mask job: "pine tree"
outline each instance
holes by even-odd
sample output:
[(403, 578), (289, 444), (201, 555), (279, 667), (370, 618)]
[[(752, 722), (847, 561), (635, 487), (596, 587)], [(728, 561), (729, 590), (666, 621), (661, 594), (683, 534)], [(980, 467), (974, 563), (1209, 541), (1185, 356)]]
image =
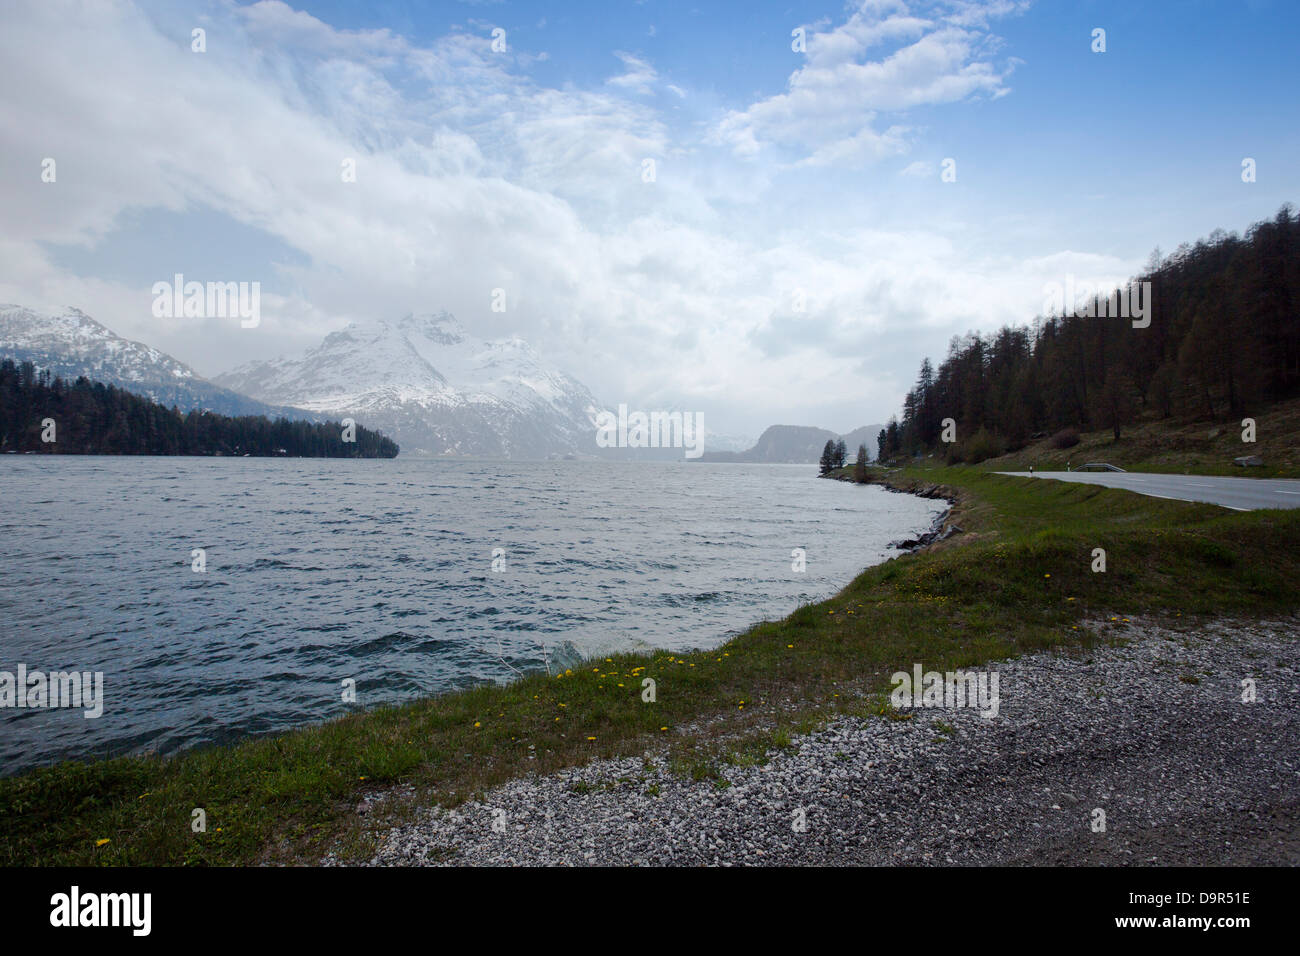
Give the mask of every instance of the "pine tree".
[(860, 444), (858, 451), (857, 458), (854, 469), (854, 478), (857, 483), (867, 483), (867, 452), (865, 444)]
[(820, 474), (825, 475), (837, 466), (835, 460), (836, 448), (834, 440), (828, 440), (824, 448), (820, 461)]
[(1112, 429), (1114, 441), (1119, 441), (1124, 427), (1133, 419), (1132, 385), (1118, 369), (1112, 369), (1103, 386), (1096, 394), (1098, 406), (1097, 413), (1098, 425)]

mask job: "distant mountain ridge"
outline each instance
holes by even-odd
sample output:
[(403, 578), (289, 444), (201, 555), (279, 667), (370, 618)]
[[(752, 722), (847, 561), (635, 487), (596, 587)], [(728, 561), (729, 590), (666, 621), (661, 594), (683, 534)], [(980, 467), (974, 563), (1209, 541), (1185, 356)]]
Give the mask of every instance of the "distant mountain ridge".
[(544, 458), (564, 454), (595, 454), (597, 401), (583, 383), (544, 362), (520, 337), (485, 340), (470, 335), (448, 311), (430, 314), (409, 314), (395, 321), (379, 319), (351, 323), (299, 357), (249, 363), (217, 378), (218, 383), (266, 402), (289, 404), (334, 417), (350, 413), (398, 441), (406, 455)]
[[(119, 336), (77, 308), (51, 315), (15, 305), (0, 305), (0, 356), (29, 362), (71, 382), (81, 375), (184, 411), (203, 409), (230, 416), (255, 415), (313, 421), (351, 417), (401, 443), (403, 455), (545, 458), (582, 457), (634, 460), (682, 459), (681, 448), (599, 448), (596, 442), (596, 416), (602, 407), (582, 382), (548, 365), (519, 337), (487, 341), (473, 337), (447, 312), (351, 323), (299, 357), (252, 362), (207, 381), (183, 363), (157, 349)], [(705, 461), (817, 462), (826, 441), (841, 437), (820, 427), (771, 425), (747, 451), (748, 440), (705, 432)], [(861, 442), (872, 452), (880, 426), (866, 426), (843, 436), (852, 457)]]
[(883, 426), (875, 425), (862, 426), (842, 436), (828, 430), (812, 426), (773, 425), (765, 430), (752, 448), (743, 452), (706, 452), (699, 460), (717, 462), (789, 463), (817, 463), (828, 440), (833, 441), (844, 440), (852, 461), (856, 455), (858, 446), (865, 444), (869, 455), (874, 460), (877, 456), (877, 437)]
[(865, 445), (869, 459), (874, 460), (879, 458), (878, 440), (881, 431), (885, 429), (885, 424), (862, 426), (851, 431), (842, 436), (848, 449), (850, 462), (856, 460), (857, 451), (860, 445)]
[(19, 363), (26, 361), (70, 382), (81, 376), (94, 381), (116, 386), (168, 407), (175, 406), (183, 411), (206, 410), (229, 416), (258, 415), (316, 421), (322, 417), (298, 408), (269, 405), (202, 378), (193, 369), (157, 349), (121, 337), (80, 310), (71, 308), (60, 314), (49, 314), (10, 304), (0, 306), (0, 357), (8, 357)]

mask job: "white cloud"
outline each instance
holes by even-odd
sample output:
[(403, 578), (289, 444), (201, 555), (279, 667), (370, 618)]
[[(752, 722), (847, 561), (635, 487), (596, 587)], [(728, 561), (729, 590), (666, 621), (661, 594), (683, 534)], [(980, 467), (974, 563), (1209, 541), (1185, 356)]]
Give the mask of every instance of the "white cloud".
[(658, 78), (657, 71), (645, 60), (629, 53), (616, 50), (615, 55), (624, 63), (625, 73), (607, 80), (608, 85), (643, 95), (650, 95)]
[(997, 67), (992, 60), (999, 42), (984, 28), (988, 18), (1015, 12), (1015, 5), (1003, 3), (981, 8), (973, 4), (945, 5), (926, 16), (915, 15), (903, 0), (864, 0), (844, 24), (825, 30), (808, 29), (806, 62), (789, 76), (786, 92), (757, 101), (744, 110), (729, 110), (713, 131), (716, 140), (730, 145), (738, 156), (757, 157), (765, 146), (777, 146), (803, 155), (804, 163), (857, 165), (906, 150), (906, 127), (894, 122), (883, 134), (875, 131), (879, 114), (903, 112), (914, 107), (957, 102), (980, 94), (995, 98), (1009, 91), (1004, 82), (1012, 66)]

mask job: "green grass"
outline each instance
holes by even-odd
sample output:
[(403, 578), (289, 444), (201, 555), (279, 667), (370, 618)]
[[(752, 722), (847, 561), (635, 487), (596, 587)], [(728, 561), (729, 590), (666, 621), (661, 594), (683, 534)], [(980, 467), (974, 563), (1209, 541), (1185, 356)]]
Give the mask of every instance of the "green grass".
[[(905, 718), (885, 704), (889, 673), (920, 663), (943, 671), (1053, 646), (1083, 645), (1108, 635), (1090, 632), (1084, 621), (1147, 613), (1185, 622), (1197, 615), (1286, 613), (1300, 606), (1295, 585), (1300, 568), (1300, 511), (1229, 512), (1214, 506), (1161, 500), (1095, 486), (1010, 478), (972, 469), (936, 468), (893, 473), (892, 483), (943, 484), (961, 494), (957, 519), (966, 533), (935, 547), (867, 570), (831, 600), (801, 608), (782, 621), (761, 623), (717, 649), (686, 654), (618, 655), (589, 662), (558, 678), (534, 675), (509, 686), (480, 687), (395, 707), (378, 708), (275, 737), (194, 751), (169, 759), (142, 757), (87, 764), (67, 763), (0, 781), (0, 864), (200, 865), (314, 861), (328, 848), (365, 855), (374, 833), (402, 813), (356, 815), (352, 809), (368, 792), (408, 784), (423, 799), (454, 805), (512, 777), (585, 763), (592, 758), (662, 752), (676, 773), (720, 784), (722, 763), (748, 765), (837, 714)], [(193, 808), (206, 810), (208, 831), (195, 835), (189, 825)], [(1092, 550), (1107, 550), (1107, 573), (1091, 573)], [(640, 700), (644, 676), (657, 682), (657, 702)]]
[[(1182, 421), (1148, 416), (1122, 430), (1122, 438), (1117, 442), (1109, 429), (1082, 433), (1080, 444), (1064, 450), (1053, 448), (1050, 437), (1030, 443), (1027, 447), (980, 463), (980, 469), (995, 471), (1024, 471), (1032, 464), (1038, 470), (1065, 470), (1068, 463), (1077, 466), (1088, 461), (1105, 461), (1133, 472), (1187, 474), (1262, 478), (1300, 478), (1300, 398), (1276, 404), (1254, 415), (1256, 426), (1254, 443), (1244, 442), (1241, 419)], [(1243, 467), (1233, 464), (1234, 457), (1258, 455), (1265, 461), (1263, 466)]]

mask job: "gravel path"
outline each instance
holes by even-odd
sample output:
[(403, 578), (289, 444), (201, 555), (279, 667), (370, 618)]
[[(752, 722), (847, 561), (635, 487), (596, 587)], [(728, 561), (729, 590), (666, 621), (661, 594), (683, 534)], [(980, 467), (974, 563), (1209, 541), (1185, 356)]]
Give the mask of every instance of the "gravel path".
[[(794, 742), (761, 766), (719, 766), (724, 783), (676, 778), (660, 757), (600, 762), (545, 777), (516, 780), (454, 810), (422, 809), (412, 823), (389, 832), (372, 865), (481, 865), (1274, 864), (1300, 864), (1300, 623), (1300, 617), (1267, 622), (1219, 621), (1183, 633), (1146, 621), (1108, 626), (1130, 640), (1126, 646), (1027, 657), (992, 665), (999, 675), (999, 715), (985, 719), (972, 709), (921, 709), (910, 720), (844, 718)], [(1243, 703), (1242, 680), (1255, 679), (1257, 702)], [(1094, 830), (1096, 809), (1105, 811), (1105, 831)]]

